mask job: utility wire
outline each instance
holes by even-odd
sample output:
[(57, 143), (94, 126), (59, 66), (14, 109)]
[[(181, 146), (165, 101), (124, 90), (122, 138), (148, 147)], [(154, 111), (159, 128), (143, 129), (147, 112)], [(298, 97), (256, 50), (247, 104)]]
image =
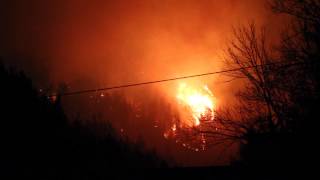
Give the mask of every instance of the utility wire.
[(260, 65), (250, 66), (238, 68), (224, 70), (212, 72), (205, 73), (192, 75), (179, 77), (165, 79), (159, 80), (142, 82), (138, 83), (127, 84), (115, 86), (112, 86), (103, 88), (91, 89), (68, 92), (60, 94), (52, 94), (47, 97), (53, 97), (58, 95), (61, 96), (66, 96), (82, 94), (96, 92), (100, 91), (104, 91), (116, 89), (132, 87), (137, 86), (152, 84), (165, 82), (178, 80), (192, 78), (204, 76), (214, 75), (217, 74), (226, 73), (244, 70), (247, 69), (256, 68), (265, 66), (269, 66), (279, 64), (283, 64), (284, 66), (282, 67), (294, 66), (292, 65), (302, 64), (300, 63), (288, 63), (286, 64), (281, 62), (277, 62), (275, 63), (271, 63)]

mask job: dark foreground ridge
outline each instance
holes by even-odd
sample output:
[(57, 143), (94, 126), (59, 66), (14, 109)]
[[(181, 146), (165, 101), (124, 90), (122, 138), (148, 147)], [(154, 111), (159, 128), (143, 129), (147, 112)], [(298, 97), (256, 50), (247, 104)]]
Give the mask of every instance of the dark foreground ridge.
[(2, 65), (0, 65), (0, 81), (2, 85), (0, 92), (1, 113), (0, 130), (1, 149), (0, 158), (1, 175), (9, 176), (42, 177), (46, 178), (50, 177), (57, 178), (61, 175), (67, 175), (73, 177), (90, 177), (99, 176), (103, 177), (113, 172), (110, 169), (132, 168), (166, 167), (166, 163), (162, 160), (153, 152), (146, 152), (143, 147), (136, 144), (132, 144), (117, 137), (112, 127), (107, 124), (92, 124), (105, 131), (104, 136), (97, 136), (94, 130), (95, 128), (90, 129), (86, 127), (78, 121), (71, 122), (64, 113), (58, 99), (54, 104), (46, 97), (39, 96), (37, 91), (33, 87), (31, 81), (22, 73), (12, 70), (8, 70)]

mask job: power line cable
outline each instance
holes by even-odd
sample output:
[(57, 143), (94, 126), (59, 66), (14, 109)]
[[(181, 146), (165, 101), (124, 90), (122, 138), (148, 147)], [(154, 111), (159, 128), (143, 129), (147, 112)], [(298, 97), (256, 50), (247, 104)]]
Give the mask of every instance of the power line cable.
[[(60, 94), (59, 95), (60, 96), (65, 96), (76, 95), (80, 94), (91, 93), (100, 91), (104, 91), (116, 89), (132, 87), (137, 86), (152, 84), (165, 82), (179, 80), (184, 79), (193, 78), (218, 74), (227, 73), (231, 72), (240, 71), (246, 69), (256, 68), (265, 66), (269, 66), (279, 64), (281, 64), (286, 65), (282, 67), (294, 66), (292, 65), (302, 64), (300, 63), (289, 63), (285, 64), (281, 62), (277, 62), (275, 63), (271, 63), (260, 65), (250, 66), (238, 68), (224, 70), (212, 72), (205, 73), (192, 75), (178, 77), (165, 79), (160, 80), (148, 81), (144, 82), (127, 84), (102, 88), (92, 89), (82, 90), (70, 92), (68, 92)], [(59, 94), (52, 94), (47, 97), (52, 97), (56, 96)]]

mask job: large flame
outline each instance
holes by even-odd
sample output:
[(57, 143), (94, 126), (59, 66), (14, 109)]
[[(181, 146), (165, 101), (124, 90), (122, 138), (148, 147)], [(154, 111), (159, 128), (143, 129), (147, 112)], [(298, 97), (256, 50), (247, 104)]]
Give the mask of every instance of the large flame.
[(185, 83), (181, 83), (178, 88), (177, 98), (180, 105), (181, 104), (190, 114), (192, 118), (188, 120), (184, 121), (185, 125), (190, 126), (199, 126), (202, 122), (211, 121), (214, 119), (214, 115), (215, 103), (214, 97), (212, 93), (206, 85), (197, 88), (195, 87), (190, 86)]

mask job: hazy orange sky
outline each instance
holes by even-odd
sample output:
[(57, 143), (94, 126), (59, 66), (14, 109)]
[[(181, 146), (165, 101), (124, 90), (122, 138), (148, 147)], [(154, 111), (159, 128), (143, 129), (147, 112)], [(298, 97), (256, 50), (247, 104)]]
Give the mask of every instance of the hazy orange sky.
[(30, 68), (48, 73), (51, 81), (60, 82), (60, 81), (69, 82), (84, 77), (88, 77), (105, 84), (162, 78), (215, 70), (221, 64), (221, 50), (226, 44), (226, 40), (230, 39), (231, 27), (255, 21), (261, 24), (271, 24), (275, 23), (267, 9), (264, 1), (248, 0), (169, 0), (161, 1), (157, 0), (121, 1), (86, 1), (80, 0), (52, 1), (30, 0), (32, 1), (10, 1), (2, 4), (1, 35), (1, 56), (22, 56), (30, 58), (24, 64), (37, 64)]

